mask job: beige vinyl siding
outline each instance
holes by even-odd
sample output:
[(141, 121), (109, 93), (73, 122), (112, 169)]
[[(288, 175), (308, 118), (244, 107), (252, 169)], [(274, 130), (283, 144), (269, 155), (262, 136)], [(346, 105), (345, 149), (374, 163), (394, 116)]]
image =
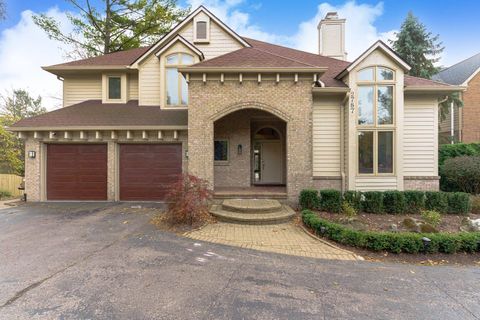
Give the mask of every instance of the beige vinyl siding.
[(63, 86), (64, 102), (63, 100), (64, 107), (79, 103), (88, 100), (102, 100), (102, 76), (100, 73), (96, 75), (82, 75), (68, 76), (64, 77)]
[(139, 91), (138, 84), (138, 75), (134, 74), (130, 75), (129, 75), (127, 79), (128, 91), (128, 99), (126, 100), (138, 100), (138, 89)]
[[(217, 24), (212, 20), (210, 22), (210, 39), (209, 43), (195, 43), (196, 47), (204, 53), (205, 59), (210, 59), (242, 48), (242, 45), (238, 41), (233, 38), (226, 32)], [(194, 43), (193, 23), (189, 23), (178, 33), (183, 37), (189, 42)]]
[(437, 120), (438, 115), (437, 111), (436, 100), (420, 98), (406, 100), (405, 104), (404, 123), (404, 176), (435, 176), (438, 174), (437, 163), (438, 154), (437, 156), (438, 141), (437, 135), (438, 131)]
[(139, 67), (139, 105), (160, 105), (160, 63), (158, 58), (153, 54), (145, 60)]
[(341, 117), (340, 108), (340, 101), (321, 101), (315, 103), (313, 107), (313, 176), (335, 176), (337, 177), (341, 175), (341, 145), (340, 141), (341, 137), (340, 124)]
[(356, 176), (356, 190), (361, 191), (374, 191), (393, 190), (397, 189), (397, 177), (394, 176), (390, 177), (364, 177)]

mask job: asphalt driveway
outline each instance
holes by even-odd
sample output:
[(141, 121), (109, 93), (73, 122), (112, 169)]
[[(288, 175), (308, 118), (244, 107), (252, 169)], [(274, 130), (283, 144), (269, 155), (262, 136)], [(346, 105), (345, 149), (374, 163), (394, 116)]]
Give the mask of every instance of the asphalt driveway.
[(260, 252), (191, 240), (158, 230), (150, 223), (151, 209), (132, 209), (130, 205), (61, 203), (63, 204), (38, 204), (0, 210), (0, 319), (322, 319), (480, 319), (480, 268), (452, 267), (427, 267), (348, 261), (329, 261)]

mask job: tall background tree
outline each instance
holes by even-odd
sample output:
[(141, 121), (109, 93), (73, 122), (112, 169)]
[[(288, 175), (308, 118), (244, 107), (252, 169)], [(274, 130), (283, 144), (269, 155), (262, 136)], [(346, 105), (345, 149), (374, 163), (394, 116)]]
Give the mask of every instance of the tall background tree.
[(73, 26), (73, 32), (63, 32), (59, 22), (52, 17), (42, 14), (33, 16), (34, 22), (47, 33), (50, 38), (66, 44), (73, 48), (69, 55), (73, 58), (85, 58), (138, 47), (151, 44), (169, 31), (172, 26), (188, 14), (189, 9), (182, 9), (177, 6), (177, 0), (104, 0), (96, 1), (94, 6), (90, 0), (66, 0), (78, 14), (68, 14), (67, 18)]
[(0, 21), (6, 19), (6, 5), (4, 0), (0, 0)]
[[(439, 35), (434, 35), (428, 31), (425, 25), (418, 20), (410, 11), (402, 24), (399, 32), (395, 34), (396, 39), (390, 42), (393, 48), (402, 59), (408, 63), (411, 67), (409, 74), (413, 76), (430, 79), (434, 75), (442, 69), (435, 65), (440, 59), (444, 48)], [(439, 100), (440, 114), (441, 120), (444, 120), (449, 113), (450, 107), (452, 103), (457, 107), (462, 107), (463, 103), (459, 93), (453, 93)]]
[(5, 173), (14, 173), (20, 175), (24, 175), (24, 142), (13, 133), (8, 131), (8, 127), (20, 120), (24, 118), (38, 115), (46, 112), (46, 110), (42, 105), (41, 97), (34, 98), (25, 90), (21, 89), (17, 89), (5, 95), (0, 95), (0, 172)]

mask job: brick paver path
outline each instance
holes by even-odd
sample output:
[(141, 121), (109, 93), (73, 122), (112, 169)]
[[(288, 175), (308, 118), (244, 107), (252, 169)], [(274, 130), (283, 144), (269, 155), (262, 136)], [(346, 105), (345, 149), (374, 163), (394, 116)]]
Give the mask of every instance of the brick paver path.
[(224, 223), (216, 223), (214, 224), (209, 224), (200, 229), (188, 232), (183, 235), (189, 238), (209, 242), (217, 243), (264, 251), (300, 256), (325, 259), (348, 260), (360, 260), (362, 259), (349, 251), (341, 249), (322, 240), (316, 239), (309, 235), (300, 227), (293, 223), (289, 223), (273, 225), (247, 225)]

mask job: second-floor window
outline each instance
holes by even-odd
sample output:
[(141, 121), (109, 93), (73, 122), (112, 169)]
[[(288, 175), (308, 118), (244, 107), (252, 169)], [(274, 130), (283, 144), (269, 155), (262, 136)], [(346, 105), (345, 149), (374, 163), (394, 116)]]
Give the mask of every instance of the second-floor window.
[(118, 100), (122, 98), (121, 95), (121, 77), (115, 76), (109, 76), (108, 79), (108, 99), (111, 100)]
[(357, 73), (358, 99), (358, 114), (357, 118), (358, 140), (358, 173), (371, 175), (394, 174), (394, 138), (395, 134), (394, 97), (395, 73), (393, 70), (379, 66), (364, 68)]
[(193, 56), (185, 53), (176, 53), (170, 55), (166, 57), (166, 101), (167, 106), (188, 106), (188, 85), (185, 79), (182, 74), (178, 72), (178, 67), (193, 64), (194, 61)]

